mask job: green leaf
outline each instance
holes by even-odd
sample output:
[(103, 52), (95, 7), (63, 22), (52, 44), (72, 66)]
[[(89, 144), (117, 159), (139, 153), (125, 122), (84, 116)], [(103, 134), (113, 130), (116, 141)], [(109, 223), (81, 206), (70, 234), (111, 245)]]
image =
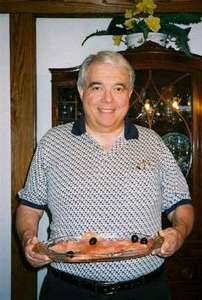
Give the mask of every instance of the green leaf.
[(94, 36), (111, 35), (125, 35), (129, 33), (124, 27), (125, 17), (123, 16), (115, 16), (111, 21), (107, 29), (105, 30), (98, 30), (95, 32), (87, 36), (82, 43), (82, 47), (86, 41), (90, 38)]
[(134, 32), (142, 32), (145, 40), (147, 39), (148, 35), (149, 32), (151, 31), (147, 25), (144, 21), (143, 19), (142, 22), (141, 20), (135, 28), (134, 27)]
[(89, 35), (83, 40), (82, 45), (83, 46), (86, 41), (90, 38), (94, 36), (98, 36), (109, 35), (108, 31), (106, 30), (102, 30), (98, 31), (97, 29), (97, 31)]
[(124, 16), (117, 16), (113, 18), (110, 23), (107, 29), (107, 32), (108, 30), (109, 34), (116, 35), (120, 35), (127, 34), (128, 32), (125, 28), (124, 26), (125, 18)]
[(168, 38), (168, 39), (172, 41), (173, 37), (175, 39), (175, 43), (178, 49), (186, 54), (186, 55), (191, 56), (191, 54), (190, 49), (188, 44), (189, 38), (188, 36), (191, 29), (191, 27), (186, 28), (184, 29), (176, 25), (172, 24), (164, 25), (166, 24), (164, 24), (161, 29), (161, 32), (166, 33)]
[(160, 19), (161, 25), (173, 23), (171, 24), (180, 24), (187, 25), (199, 23), (202, 21), (202, 17), (201, 16), (197, 14), (183, 13), (168, 13), (160, 15)]

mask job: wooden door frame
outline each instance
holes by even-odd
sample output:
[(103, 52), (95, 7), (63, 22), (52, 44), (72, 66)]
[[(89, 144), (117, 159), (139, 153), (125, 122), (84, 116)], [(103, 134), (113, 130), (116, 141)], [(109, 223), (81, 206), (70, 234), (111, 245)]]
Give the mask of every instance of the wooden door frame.
[[(36, 116), (36, 17), (85, 17), (87, 16), (108, 17), (122, 12), (131, 5), (131, 1), (118, 4), (113, 1), (83, 1), (76, 0), (72, 2), (60, 1), (56, 2), (44, 1), (9, 1), (5, 0), (0, 2), (0, 13), (10, 13), (10, 31), (11, 85), (11, 151), (12, 155), (11, 159), (12, 167), (11, 166), (12, 180), (11, 184), (12, 190), (12, 220), (15, 220), (15, 211), (17, 206), (16, 195), (20, 188), (23, 186), (36, 143), (36, 128), (35, 124)], [(30, 268), (23, 258), (16, 236), (14, 223), (12, 229), (12, 281), (11, 298), (14, 300), (36, 300), (36, 271)], [(198, 3), (194, 5), (186, 1), (181, 1), (172, 7), (174, 3), (162, 3), (157, 1), (159, 12), (175, 11), (186, 12), (195, 12), (202, 13), (202, 4)]]
[(32, 14), (27, 13), (25, 14), (10, 14), (10, 30), (11, 78), (11, 173), (12, 203), (11, 207), (12, 217), (12, 221), (11, 264), (11, 299), (20, 299), (24, 300), (28, 299), (32, 300), (36, 299), (36, 271), (31, 268), (25, 260), (21, 252), (20, 244), (15, 231), (15, 212), (17, 205), (17, 201), (16, 196), (18, 192), (23, 186), (29, 166), (34, 150), (36, 142), (35, 136), (36, 136), (35, 124), (36, 116), (36, 46), (35, 19)]

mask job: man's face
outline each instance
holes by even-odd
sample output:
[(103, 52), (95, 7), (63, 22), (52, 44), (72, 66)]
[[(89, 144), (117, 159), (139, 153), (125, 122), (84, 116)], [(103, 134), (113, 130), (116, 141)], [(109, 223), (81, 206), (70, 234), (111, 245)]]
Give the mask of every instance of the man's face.
[(112, 132), (122, 127), (124, 118), (127, 113), (129, 106), (129, 99), (132, 91), (130, 87), (129, 75), (127, 70), (123, 67), (114, 66), (110, 64), (104, 63), (97, 63), (89, 66), (89, 67), (86, 73), (86, 83), (85, 88), (79, 91), (81, 99), (83, 103), (83, 107), (87, 124), (91, 129), (100, 132)]

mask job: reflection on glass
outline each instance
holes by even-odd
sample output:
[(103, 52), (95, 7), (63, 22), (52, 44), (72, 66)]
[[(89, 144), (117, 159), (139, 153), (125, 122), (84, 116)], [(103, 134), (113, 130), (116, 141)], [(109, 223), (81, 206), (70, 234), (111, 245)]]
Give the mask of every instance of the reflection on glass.
[(64, 103), (60, 103), (59, 108), (59, 117), (62, 123), (64, 123), (68, 121), (74, 120), (75, 118), (75, 107), (74, 103), (68, 102), (62, 102)]
[(176, 160), (184, 175), (187, 176), (190, 170), (192, 157), (192, 150), (191, 143), (188, 137), (184, 134), (177, 132), (171, 132), (162, 136), (163, 141), (170, 150), (174, 156)]

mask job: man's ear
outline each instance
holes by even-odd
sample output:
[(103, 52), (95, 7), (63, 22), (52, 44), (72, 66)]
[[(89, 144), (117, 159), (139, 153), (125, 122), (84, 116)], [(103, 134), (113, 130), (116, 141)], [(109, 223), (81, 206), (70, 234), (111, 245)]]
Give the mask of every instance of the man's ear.
[(79, 88), (78, 89), (78, 90), (81, 101), (83, 101), (83, 93), (84, 93), (83, 89)]
[(133, 92), (133, 89), (131, 89), (129, 93), (129, 98), (130, 98)]

